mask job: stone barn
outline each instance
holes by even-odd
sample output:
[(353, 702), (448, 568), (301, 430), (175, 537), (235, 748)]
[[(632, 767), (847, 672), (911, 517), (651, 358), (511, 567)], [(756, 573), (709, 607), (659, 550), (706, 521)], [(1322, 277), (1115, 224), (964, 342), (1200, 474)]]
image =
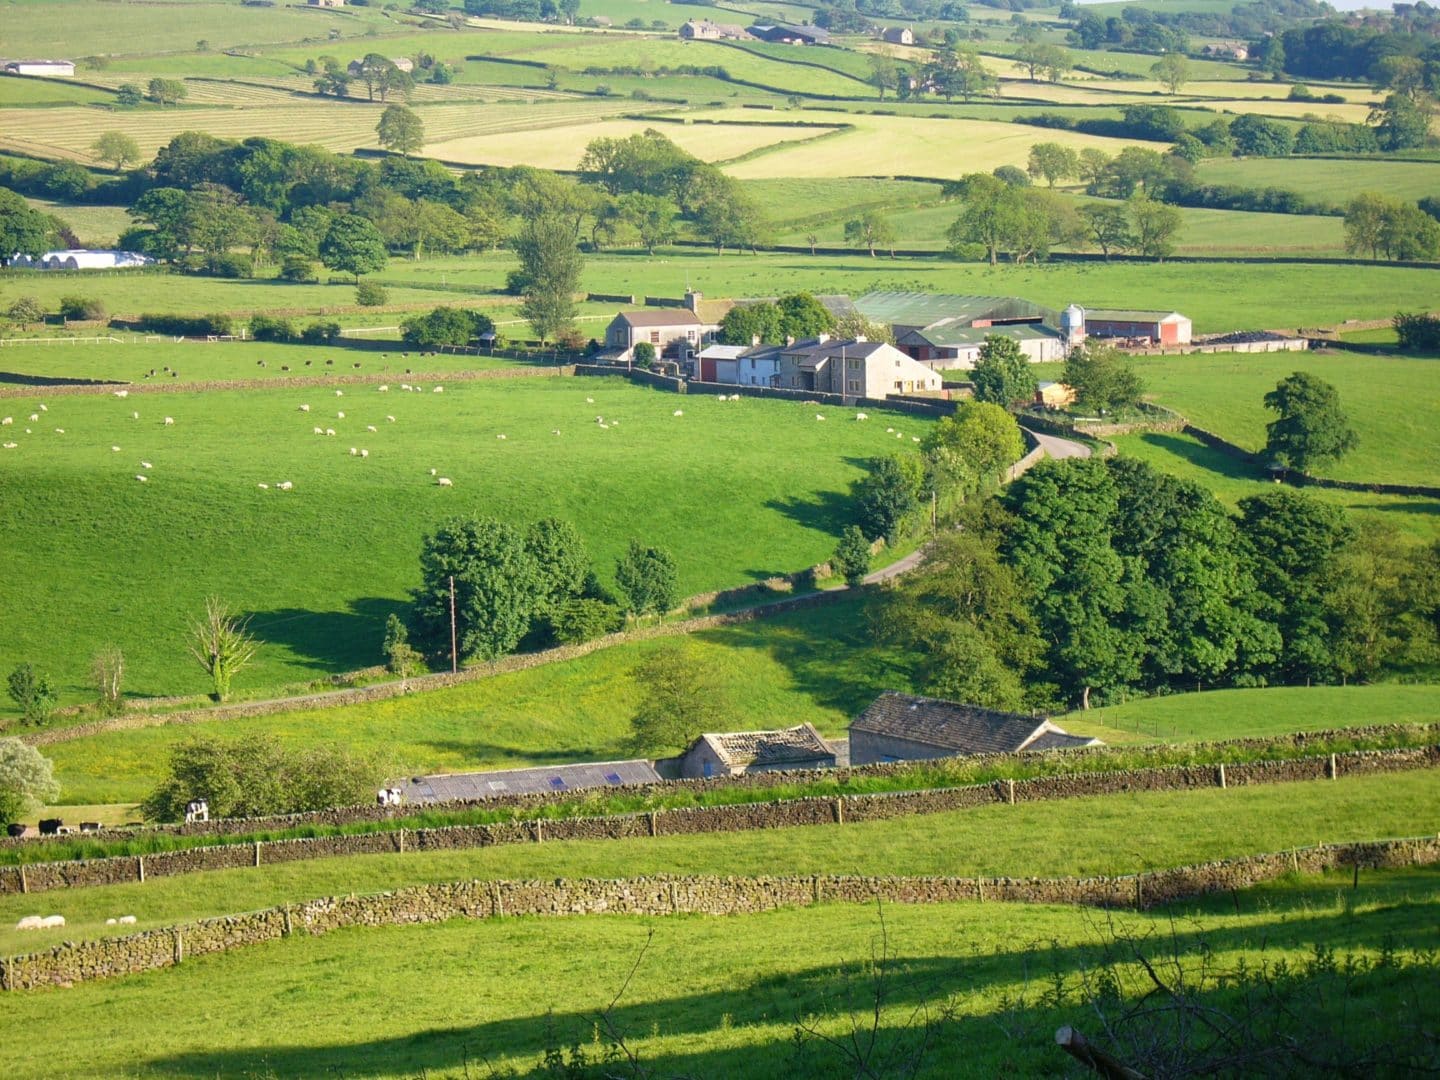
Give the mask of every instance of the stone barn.
[(680, 775), (688, 779), (743, 775), (749, 773), (783, 770), (833, 768), (836, 763), (835, 750), (810, 723), (786, 729), (767, 731), (702, 734), (683, 754), (680, 761)]
[(1047, 719), (987, 709), (971, 705), (886, 691), (850, 725), (850, 765), (856, 765), (979, 754), (1071, 748), (1098, 744), (1097, 738), (1071, 735)]

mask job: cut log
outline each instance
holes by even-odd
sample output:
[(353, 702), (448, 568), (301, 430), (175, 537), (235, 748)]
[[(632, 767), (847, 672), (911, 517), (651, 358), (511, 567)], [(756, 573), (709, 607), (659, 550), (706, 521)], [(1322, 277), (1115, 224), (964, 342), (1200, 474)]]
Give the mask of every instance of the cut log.
[(1094, 1072), (1110, 1080), (1146, 1080), (1144, 1074), (1125, 1065), (1105, 1051), (1089, 1043), (1081, 1032), (1067, 1025), (1058, 1029), (1055, 1036), (1057, 1045)]

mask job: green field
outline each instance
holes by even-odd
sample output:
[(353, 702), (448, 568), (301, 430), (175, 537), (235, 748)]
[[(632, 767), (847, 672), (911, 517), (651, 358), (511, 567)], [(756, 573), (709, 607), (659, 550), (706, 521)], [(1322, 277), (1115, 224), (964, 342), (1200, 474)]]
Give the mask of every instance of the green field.
[[(673, 1075), (773, 1077), (831, 1071), (823, 1064), (793, 1057), (795, 1024), (811, 1016), (828, 1035), (846, 1037), (872, 998), (866, 962), (879, 953), (893, 965), (883, 984), (890, 996), (879, 1016), (882, 1045), (911, 1021), (918, 1002), (953, 997), (957, 1016), (940, 1027), (923, 1076), (952, 1076), (957, 1055), (982, 1074), (1064, 1074), (1051, 1034), (1059, 1024), (1093, 1016), (1079, 995), (1111, 944), (1129, 962), (1131, 941), (1148, 956), (1164, 956), (1168, 978), (1203, 961), (1226, 971), (1284, 960), (1294, 971), (1290, 987), (1338, 1012), (1342, 982), (1313, 964), (1316, 943), (1372, 963), (1384, 943), (1409, 965), (1412, 951), (1434, 950), (1437, 938), (1423, 912), (1435, 902), (1440, 879), (1432, 869), (1366, 874), (1359, 889), (1338, 898), (1341, 876), (1292, 879), (1230, 897), (1131, 915), (1029, 905), (833, 906), (744, 916), (651, 918), (612, 916), (451, 922), (423, 927), (350, 929), (317, 938), (296, 937), (226, 955), (187, 960), (181, 968), (77, 987), (64, 994), (68, 1036), (38, 1049), (33, 1039), (10, 1048), (13, 1075), (306, 1075), (332, 1070), (376, 1076), (464, 1076), (484, 1067), (538, 1070), (542, 1050), (590, 1043), (598, 1013), (625, 991), (611, 1016), (645, 1062)], [(1353, 977), (1347, 996), (1347, 1038), (1384, 1032), (1385, 1016), (1423, 1004), (1425, 968)], [(12, 1033), (46, 1022), (57, 1005), (53, 992), (11, 994)], [(1126, 994), (1145, 992), (1144, 976), (1128, 963), (1117, 970)], [(407, 972), (406, 1008), (395, 1009), (395, 973)]]
[(1265, 441), (1265, 425), (1276, 415), (1263, 407), (1263, 397), (1280, 380), (1296, 370), (1308, 371), (1334, 385), (1359, 437), (1356, 449), (1320, 470), (1320, 475), (1348, 480), (1427, 485), (1440, 484), (1440, 432), (1434, 422), (1440, 402), (1436, 381), (1440, 360), (1408, 357), (1385, 357), (1343, 352), (1319, 352), (1304, 354), (1243, 354), (1141, 359), (1136, 364), (1155, 400), (1184, 414), (1197, 425), (1250, 449), (1261, 450)]
[(6, 76), (0, 78), (0, 106), (42, 106), (84, 104), (110, 104), (113, 100), (113, 94), (90, 86), (69, 83), (60, 79)]
[(1196, 178), (1208, 183), (1289, 189), (1310, 197), (1342, 203), (1351, 196), (1363, 191), (1379, 191), (1410, 201), (1440, 194), (1440, 162), (1385, 161), (1381, 160), (1280, 159), (1268, 158), (1225, 159), (1211, 158), (1201, 163)]
[[(1295, 846), (1424, 833), (1440, 827), (1434, 804), (1440, 783), (1432, 771), (1278, 785), (1132, 794), (980, 808), (873, 822), (631, 840), (567, 841), (273, 863), (256, 868), (203, 872), (109, 886), (0, 897), (0, 947), (8, 954), (34, 945), (34, 934), (13, 929), (14, 922), (37, 907), (66, 916), (66, 936), (75, 940), (128, 932), (105, 926), (104, 919), (121, 912), (136, 912), (140, 929), (344, 892), (370, 892), (447, 880), (595, 877), (665, 873), (754, 875), (819, 873), (987, 876), (1078, 876), (1137, 872)], [(1067, 821), (1063, 834), (1049, 828), (1059, 814)], [(1217, 815), (1226, 818), (1224, 831), (1212, 827)]]
[(65, 204), (43, 199), (29, 198), (27, 202), (36, 209), (59, 218), (77, 233), (83, 246), (109, 248), (114, 246), (119, 235), (134, 224), (124, 207), (110, 206)]
[[(0, 603), (9, 614), (0, 669), (30, 658), (58, 676), (70, 701), (85, 693), (82, 674), (92, 650), (109, 640), (126, 649), (129, 688), (141, 695), (201, 690), (201, 672), (184, 659), (183, 626), (206, 594), (220, 592), (254, 617), (254, 629), (269, 645), (237, 688), (267, 686), (375, 663), (383, 620), (416, 582), (420, 535), (446, 514), (476, 511), (522, 520), (556, 513), (577, 523), (603, 577), (634, 534), (672, 549), (679, 561), (681, 594), (749, 582), (811, 565), (830, 554), (839, 525), (839, 497), (864, 458), (895, 447), (881, 412), (870, 423), (816, 422), (814, 407), (754, 400), (681, 399), (616, 380), (520, 380), (448, 386), (443, 396), (351, 387), (342, 400), (324, 389), (167, 395), (162, 398), (52, 398), (40, 424), (25, 420), (41, 397), (13, 401), (17, 448), (5, 451), (10, 496), (0, 510), (0, 546), (14, 554), (0, 589)], [(145, 485), (135, 482), (142, 458), (155, 465)], [(436, 488), (431, 468), (454, 480), (454, 489)], [(899, 417), (905, 429), (923, 435), (925, 422)], [(311, 435), (314, 425), (339, 431), (334, 439)], [(347, 455), (351, 445), (372, 451), (365, 461)], [(256, 489), (289, 480), (294, 492)], [(594, 422), (597, 412), (616, 424), (604, 431)], [(44, 546), (25, 542), (39, 534), (54, 537)], [(99, 587), (105, 602), (88, 602)]]

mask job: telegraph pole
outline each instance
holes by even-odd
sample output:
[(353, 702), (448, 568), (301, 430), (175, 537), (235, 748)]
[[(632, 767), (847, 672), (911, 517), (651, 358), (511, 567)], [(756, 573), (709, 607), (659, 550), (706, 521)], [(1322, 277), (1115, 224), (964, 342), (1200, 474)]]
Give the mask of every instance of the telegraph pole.
[(456, 629), (456, 605), (454, 576), (450, 575), (448, 579), (450, 598), (450, 617), (451, 633), (452, 673), (456, 673), (458, 669), (457, 634)]

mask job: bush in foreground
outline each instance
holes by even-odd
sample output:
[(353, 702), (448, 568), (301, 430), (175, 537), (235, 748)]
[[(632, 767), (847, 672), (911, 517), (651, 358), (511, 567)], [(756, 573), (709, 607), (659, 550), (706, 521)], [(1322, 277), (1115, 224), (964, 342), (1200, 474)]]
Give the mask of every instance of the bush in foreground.
[(53, 777), (51, 762), (45, 758), (34, 748), (16, 738), (0, 739), (0, 823), (11, 823), (59, 797), (60, 789)]

